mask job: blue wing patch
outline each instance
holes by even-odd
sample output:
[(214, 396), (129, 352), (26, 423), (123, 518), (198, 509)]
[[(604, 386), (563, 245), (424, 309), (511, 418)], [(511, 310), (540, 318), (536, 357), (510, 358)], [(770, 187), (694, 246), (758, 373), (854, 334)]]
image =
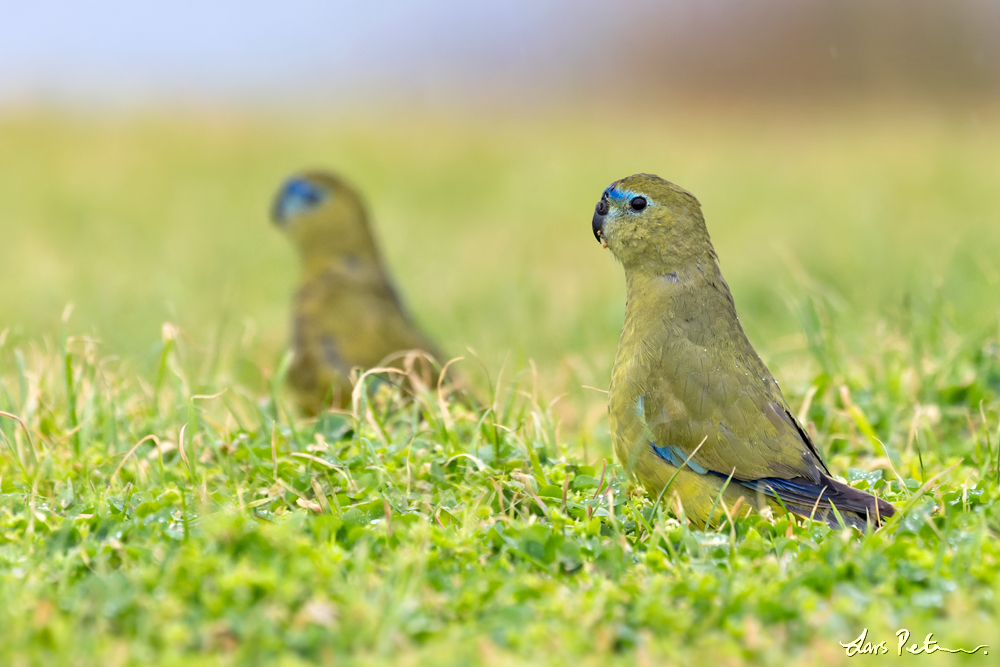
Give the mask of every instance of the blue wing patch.
[[(841, 524), (829, 510), (831, 506), (836, 506), (846, 524), (864, 530), (867, 521), (866, 517), (878, 511), (874, 500), (869, 504), (864, 493), (834, 482), (817, 484), (803, 477), (789, 479), (773, 477), (746, 480), (732, 479), (734, 483), (753, 491), (778, 498), (794, 512), (803, 516), (811, 516), (811, 508), (815, 507), (819, 513), (817, 518), (825, 521), (835, 529)], [(683, 466), (687, 457), (678, 446), (658, 446), (650, 442), (654, 451), (661, 459), (678, 468)], [(727, 480), (729, 475), (713, 470), (709, 470), (692, 461), (688, 461), (686, 465), (694, 472), (702, 475), (709, 474)], [(891, 516), (891, 511), (883, 512), (883, 516)]]
[[(797, 499), (807, 499), (812, 503), (824, 487), (801, 478), (788, 479), (780, 478), (762, 478), (754, 480), (733, 480), (737, 483), (752, 490)], [(688, 456), (678, 446), (668, 446), (662, 447), (650, 442), (654, 451), (659, 457), (675, 467), (681, 468)], [(698, 464), (693, 460), (689, 460), (686, 465), (694, 472), (701, 475), (710, 474), (725, 479), (730, 476), (714, 470), (710, 470)]]
[[(683, 467), (688, 457), (678, 446), (671, 446), (661, 447), (651, 442), (650, 443), (654, 451), (658, 456), (677, 468)], [(688, 460), (686, 465), (695, 473), (704, 475), (711, 472), (692, 460)]]
[[(738, 482), (748, 488), (771, 495), (776, 495), (785, 500), (795, 502), (812, 504), (821, 493), (828, 494), (834, 490), (826, 485), (815, 484), (804, 478), (785, 479), (781, 478), (763, 478), (756, 480), (745, 480)], [(830, 495), (822, 496), (829, 499)]]
[[(835, 490), (828, 485), (822, 485), (814, 483), (804, 478), (795, 478), (789, 479), (772, 477), (746, 480), (734, 479), (733, 481), (749, 489), (801, 503), (813, 503), (822, 491), (827, 494)], [(661, 447), (649, 442), (655, 452), (661, 459), (678, 468), (684, 466), (687, 456), (678, 446), (671, 446)], [(685, 464), (694, 472), (701, 475), (710, 474), (725, 479), (730, 475), (707, 469), (692, 460)]]

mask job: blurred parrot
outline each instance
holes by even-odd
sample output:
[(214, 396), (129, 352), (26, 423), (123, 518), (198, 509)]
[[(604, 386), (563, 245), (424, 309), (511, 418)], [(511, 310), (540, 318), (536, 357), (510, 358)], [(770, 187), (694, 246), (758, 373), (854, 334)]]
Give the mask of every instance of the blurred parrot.
[[(358, 193), (338, 176), (322, 171), (304, 171), (286, 180), (274, 198), (271, 220), (292, 240), (300, 256), (301, 276), (294, 302), (292, 360), (287, 379), (295, 392), (303, 412), (313, 415), (330, 406), (341, 407), (348, 405), (351, 394), (350, 372), (353, 367), (371, 368), (383, 363), (386, 358), (401, 351), (418, 350), (429, 354), (440, 363), (444, 358), (408, 315), (388, 274), (369, 225), (365, 208)], [(425, 376), (431, 369), (424, 359), (417, 364)], [(390, 365), (402, 367), (401, 356)]]
[(612, 183), (603, 193), (591, 221), (594, 235), (624, 267), (626, 282), (626, 311), (609, 390), (609, 422), (616, 457), (656, 497), (676, 472), (670, 490), (678, 495), (686, 515), (700, 526), (718, 524), (724, 517), (722, 505), (732, 509), (741, 498), (756, 511), (768, 506), (839, 525), (833, 505), (848, 525), (863, 529), (867, 522), (876, 526), (896, 512), (891, 504), (833, 479), (811, 439), (792, 414), (778, 385), (743, 333), (729, 288), (722, 276), (697, 199), (683, 189), (654, 175), (637, 174)]

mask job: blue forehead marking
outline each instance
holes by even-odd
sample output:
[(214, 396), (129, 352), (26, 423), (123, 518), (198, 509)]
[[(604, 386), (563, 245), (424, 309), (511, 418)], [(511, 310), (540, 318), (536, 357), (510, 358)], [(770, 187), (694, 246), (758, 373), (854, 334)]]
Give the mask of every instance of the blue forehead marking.
[(287, 221), (288, 219), (315, 207), (327, 199), (329, 194), (326, 189), (316, 185), (301, 177), (294, 177), (285, 182), (275, 202), (272, 213), (275, 219), (279, 221)]
[(603, 197), (612, 201), (623, 203), (628, 201), (637, 196), (642, 196), (647, 199), (648, 204), (653, 204), (652, 200), (650, 200), (648, 196), (628, 189), (619, 188), (616, 184), (612, 184), (603, 192)]

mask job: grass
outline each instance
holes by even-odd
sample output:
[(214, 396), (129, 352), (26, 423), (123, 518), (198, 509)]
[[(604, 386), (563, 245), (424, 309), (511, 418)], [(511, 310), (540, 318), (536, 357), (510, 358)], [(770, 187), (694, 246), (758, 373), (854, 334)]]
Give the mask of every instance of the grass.
[[(997, 122), (874, 110), (772, 117), (751, 110), (746, 121), (716, 112), (479, 119), (421, 116), (404, 121), (208, 115), (92, 118), (29, 112), (0, 118), (0, 208), (6, 288), (0, 292), (0, 664), (600, 664), (850, 662), (841, 646), (862, 634), (896, 654), (896, 631), (905, 627), (918, 645), (930, 631), (943, 647), (992, 646), (987, 662), (1000, 650), (1000, 334), (997, 327)], [(700, 196), (745, 326), (837, 474), (896, 503), (900, 517), (877, 534), (858, 536), (786, 516), (737, 518), (708, 533), (691, 529), (668, 497), (657, 506), (611, 462), (602, 395), (580, 385), (606, 386), (622, 311), (621, 273), (589, 237), (589, 208), (607, 181), (638, 170), (660, 171)], [(347, 413), (300, 420), (287, 404), (281, 374), (293, 258), (263, 217), (270, 192), (286, 171), (319, 161), (349, 172), (369, 195), (390, 260), (414, 310), (489, 399), (481, 406), (430, 390), (409, 401), (385, 384)], [(937, 652), (931, 662), (961, 661)]]

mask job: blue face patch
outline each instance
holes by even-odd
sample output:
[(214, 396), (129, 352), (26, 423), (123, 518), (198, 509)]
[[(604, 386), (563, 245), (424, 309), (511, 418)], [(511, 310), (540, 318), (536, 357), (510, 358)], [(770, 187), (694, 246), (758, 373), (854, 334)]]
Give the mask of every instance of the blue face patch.
[(294, 177), (285, 182), (275, 199), (272, 209), (272, 218), (274, 222), (280, 225), (286, 224), (293, 218), (318, 206), (329, 198), (329, 191), (303, 178)]

